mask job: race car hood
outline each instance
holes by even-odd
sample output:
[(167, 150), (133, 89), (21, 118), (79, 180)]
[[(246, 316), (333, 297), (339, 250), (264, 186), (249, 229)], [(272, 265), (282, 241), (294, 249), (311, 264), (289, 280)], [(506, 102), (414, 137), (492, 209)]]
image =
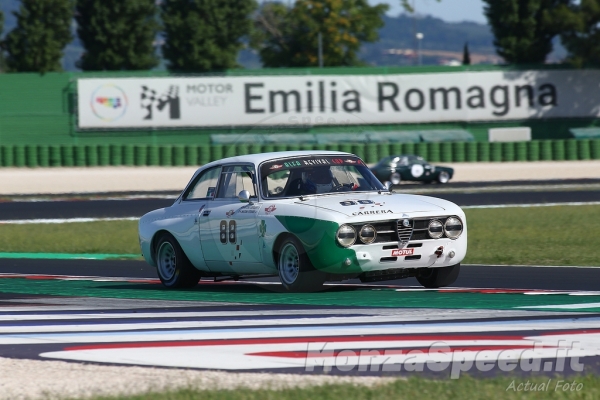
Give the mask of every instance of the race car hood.
[(445, 209), (444, 205), (445, 201), (424, 196), (420, 196), (400, 194), (377, 194), (369, 193), (362, 196), (357, 194), (345, 196), (338, 195), (332, 196), (317, 196), (309, 198), (305, 200), (299, 200), (294, 203), (323, 209), (338, 212), (350, 217), (368, 216), (376, 218), (378, 216), (394, 217), (394, 213), (398, 215), (425, 212), (443, 212)]

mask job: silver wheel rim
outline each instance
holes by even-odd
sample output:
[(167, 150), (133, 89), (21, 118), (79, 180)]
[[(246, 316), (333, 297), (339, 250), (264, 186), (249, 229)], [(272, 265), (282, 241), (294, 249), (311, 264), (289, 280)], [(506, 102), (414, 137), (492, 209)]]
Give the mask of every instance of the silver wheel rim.
[(443, 171), (441, 171), (439, 177), (439, 181), (442, 183), (447, 183), (449, 179), (449, 176), (447, 172)]
[(175, 274), (177, 262), (174, 247), (168, 242), (163, 242), (160, 246), (157, 255), (157, 259), (158, 271), (160, 275), (164, 280), (168, 280), (172, 279)]
[(299, 256), (297, 248), (293, 244), (289, 243), (282, 248), (280, 253), (279, 260), (279, 267), (280, 277), (283, 282), (287, 284), (291, 284), (295, 282), (299, 274)]

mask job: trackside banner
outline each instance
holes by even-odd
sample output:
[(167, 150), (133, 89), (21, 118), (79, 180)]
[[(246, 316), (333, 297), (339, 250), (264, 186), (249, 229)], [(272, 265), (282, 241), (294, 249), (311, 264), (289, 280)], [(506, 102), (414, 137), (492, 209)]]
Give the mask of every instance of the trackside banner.
[(538, 118), (590, 117), (594, 118), (600, 116), (600, 71), (555, 70), (557, 71), (467, 72), (386, 75), (323, 75), (283, 76), (124, 78), (78, 79), (78, 126), (82, 129), (107, 128), (135, 128), (300, 125), (345, 125), (471, 121), (493, 121)]

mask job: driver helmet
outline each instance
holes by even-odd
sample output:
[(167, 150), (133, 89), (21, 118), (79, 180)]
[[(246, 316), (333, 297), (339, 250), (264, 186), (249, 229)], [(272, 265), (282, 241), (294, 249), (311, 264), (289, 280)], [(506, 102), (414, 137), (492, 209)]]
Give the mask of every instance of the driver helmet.
[(330, 192), (333, 187), (332, 175), (329, 166), (319, 166), (310, 168), (302, 172), (302, 181), (304, 190), (308, 192), (317, 194)]

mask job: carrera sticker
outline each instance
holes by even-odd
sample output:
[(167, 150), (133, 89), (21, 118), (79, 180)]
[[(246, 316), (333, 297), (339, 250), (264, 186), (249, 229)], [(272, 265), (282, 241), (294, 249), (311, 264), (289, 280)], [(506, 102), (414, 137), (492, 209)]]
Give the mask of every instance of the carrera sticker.
[(392, 256), (396, 257), (400, 256), (404, 256), (413, 255), (414, 251), (414, 249), (413, 248), (409, 248), (407, 249), (396, 249), (392, 250)]
[(270, 205), (270, 206), (264, 209), (266, 214), (269, 214), (275, 211), (276, 210), (276, 206), (274, 205)]
[(389, 214), (394, 212), (390, 210), (373, 210), (371, 211), (360, 211), (352, 213), (353, 216), (372, 215), (377, 214)]

